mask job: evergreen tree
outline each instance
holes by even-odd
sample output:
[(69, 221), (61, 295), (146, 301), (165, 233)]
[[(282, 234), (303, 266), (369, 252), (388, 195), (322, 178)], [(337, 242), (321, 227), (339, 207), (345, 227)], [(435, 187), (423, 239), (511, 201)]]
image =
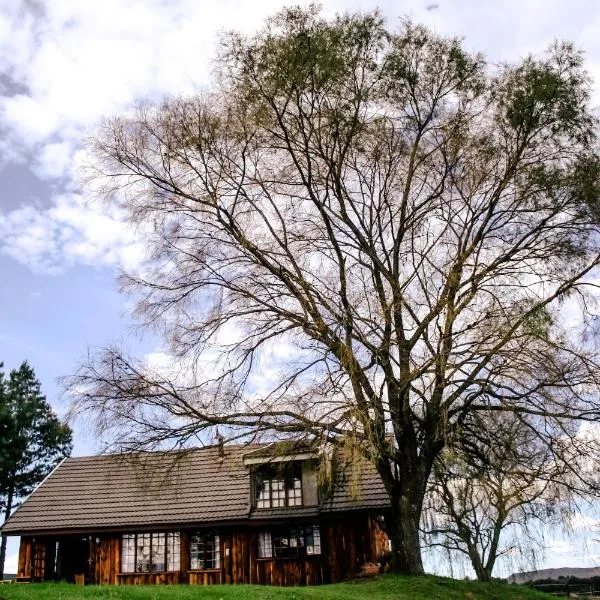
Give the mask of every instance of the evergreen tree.
[[(72, 432), (69, 426), (60, 421), (41, 392), (41, 385), (34, 372), (27, 362), (23, 362), (19, 368), (11, 371), (7, 379), (0, 371), (0, 508), (6, 521), (18, 504), (19, 499), (27, 496), (72, 449)], [(0, 580), (3, 576), (6, 547), (6, 536), (2, 535), (0, 550)]]

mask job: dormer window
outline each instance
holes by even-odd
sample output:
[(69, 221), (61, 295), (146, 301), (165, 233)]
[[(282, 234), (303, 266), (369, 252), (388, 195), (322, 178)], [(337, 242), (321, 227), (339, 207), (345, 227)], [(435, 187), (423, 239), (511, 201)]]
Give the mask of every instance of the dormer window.
[(301, 469), (300, 464), (287, 464), (283, 465), (262, 465), (260, 469), (255, 473), (255, 504), (256, 508), (278, 508), (298, 506), (302, 506), (302, 486)]

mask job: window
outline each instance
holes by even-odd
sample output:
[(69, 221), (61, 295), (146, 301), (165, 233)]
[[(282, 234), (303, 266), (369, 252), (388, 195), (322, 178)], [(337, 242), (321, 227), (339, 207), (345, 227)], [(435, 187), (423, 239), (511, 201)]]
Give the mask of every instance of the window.
[(122, 542), (122, 572), (149, 572), (176, 571), (180, 569), (180, 539), (178, 531), (168, 533), (151, 533), (129, 534), (123, 535)]
[(179, 532), (167, 533), (166, 548), (166, 553), (167, 571), (176, 571), (180, 570), (180, 537)]
[(268, 558), (273, 556), (273, 552), (271, 535), (271, 531), (263, 531), (259, 533), (259, 547), (258, 554), (259, 558)]
[(298, 463), (280, 472), (271, 467), (265, 467), (255, 475), (255, 503), (257, 508), (275, 508), (297, 506), (302, 506), (302, 493), (301, 468)]
[(321, 551), (320, 530), (318, 525), (313, 525), (304, 527), (279, 529), (270, 531), (264, 531), (259, 533), (259, 558), (269, 558), (273, 557), (277, 558), (300, 557), (310, 555), (320, 555)]
[(34, 546), (33, 569), (33, 578), (43, 578), (45, 573), (46, 549), (46, 545), (43, 543), (35, 543)]
[(121, 568), (122, 572), (135, 572), (136, 556), (136, 544), (135, 535), (124, 535), (122, 539), (122, 553)]
[(220, 568), (220, 550), (219, 535), (212, 533), (196, 534), (191, 536), (190, 551), (190, 569), (195, 570), (216, 569)]

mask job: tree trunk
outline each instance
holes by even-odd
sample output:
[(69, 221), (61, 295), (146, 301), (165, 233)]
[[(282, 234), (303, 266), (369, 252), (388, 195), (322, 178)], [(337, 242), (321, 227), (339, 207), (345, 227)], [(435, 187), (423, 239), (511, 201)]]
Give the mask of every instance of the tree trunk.
[[(0, 581), (2, 581), (4, 577), (4, 565), (6, 556), (7, 536), (6, 534), (2, 533), (1, 537), (0, 550)], [(12, 484), (8, 491), (4, 522), (9, 518), (12, 511), (12, 506), (14, 493), (14, 489)]]
[(417, 451), (418, 445), (413, 429), (405, 425), (395, 436), (398, 444), (393, 462), (384, 458), (377, 461), (377, 469), (390, 499), (390, 510), (385, 516), (386, 532), (391, 542), (391, 570), (397, 574), (413, 576), (424, 574), (424, 570), (421, 552), (420, 527), (424, 500), (428, 482), (435, 456), (443, 446), (422, 448), (420, 455)]
[[(493, 571), (498, 554), (500, 537), (505, 525), (506, 518), (508, 513), (499, 500), (499, 508), (497, 517), (494, 526), (493, 536), (489, 550), (487, 560), (482, 566), (481, 573), (477, 574), (479, 581), (491, 582)], [(496, 496), (501, 499), (501, 488), (500, 488), (500, 494)], [(483, 557), (483, 550), (482, 552), (482, 559)]]
[(490, 582), (492, 578), (492, 573), (491, 569), (482, 566), (481, 568), (477, 569), (476, 574), (478, 581), (483, 582)]
[(420, 536), (420, 524), (424, 494), (424, 489), (419, 477), (409, 477), (407, 472), (401, 478), (397, 488), (390, 495), (392, 509), (386, 517), (386, 529), (392, 545), (392, 562), (391, 567), (393, 572), (404, 575), (423, 575), (424, 571), (421, 553)]
[(392, 551), (392, 555), (391, 570), (396, 573), (404, 575), (420, 575), (424, 574), (419, 535), (419, 521), (415, 522), (414, 517), (402, 509), (398, 511), (398, 516), (386, 519), (386, 528), (391, 541)]
[(1, 534), (0, 553), (0, 581), (4, 580), (4, 565), (6, 553), (7, 539), (7, 535), (3, 533)]

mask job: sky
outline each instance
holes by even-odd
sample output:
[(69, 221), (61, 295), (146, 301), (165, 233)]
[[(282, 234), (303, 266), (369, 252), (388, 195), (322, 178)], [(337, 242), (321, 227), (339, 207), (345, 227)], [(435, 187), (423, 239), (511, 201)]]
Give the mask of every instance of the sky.
[[(138, 354), (161, 352), (157, 339), (133, 337), (127, 299), (120, 294), (115, 280), (119, 270), (135, 264), (143, 249), (134, 232), (116, 215), (99, 207), (77, 183), (85, 139), (103, 118), (127, 111), (136, 100), (157, 100), (166, 95), (186, 95), (209, 87), (218, 33), (231, 29), (251, 32), (285, 3), (275, 0), (163, 0), (105, 0), (98, 2), (75, 0), (0, 0), (0, 359), (9, 370), (27, 359), (40, 379), (46, 396), (60, 415), (67, 409), (57, 378), (71, 373), (89, 350), (115, 342), (123, 342)], [(585, 52), (587, 68), (596, 82), (594, 102), (600, 106), (600, 5), (594, 0), (381, 0), (379, 4), (353, 0), (327, 0), (322, 3), (325, 14), (378, 8), (392, 26), (403, 16), (433, 27), (438, 33), (464, 36), (467, 49), (484, 52), (491, 64), (516, 60), (528, 54), (542, 52), (555, 38), (571, 40)], [(574, 537), (550, 536), (543, 567), (600, 565), (600, 544), (593, 541), (597, 521), (586, 516), (573, 522)], [(97, 452), (99, 445), (83, 422), (75, 422), (75, 455)], [(10, 542), (6, 572), (15, 572), (18, 539)], [(582, 532), (588, 532), (587, 544), (582, 543)]]

